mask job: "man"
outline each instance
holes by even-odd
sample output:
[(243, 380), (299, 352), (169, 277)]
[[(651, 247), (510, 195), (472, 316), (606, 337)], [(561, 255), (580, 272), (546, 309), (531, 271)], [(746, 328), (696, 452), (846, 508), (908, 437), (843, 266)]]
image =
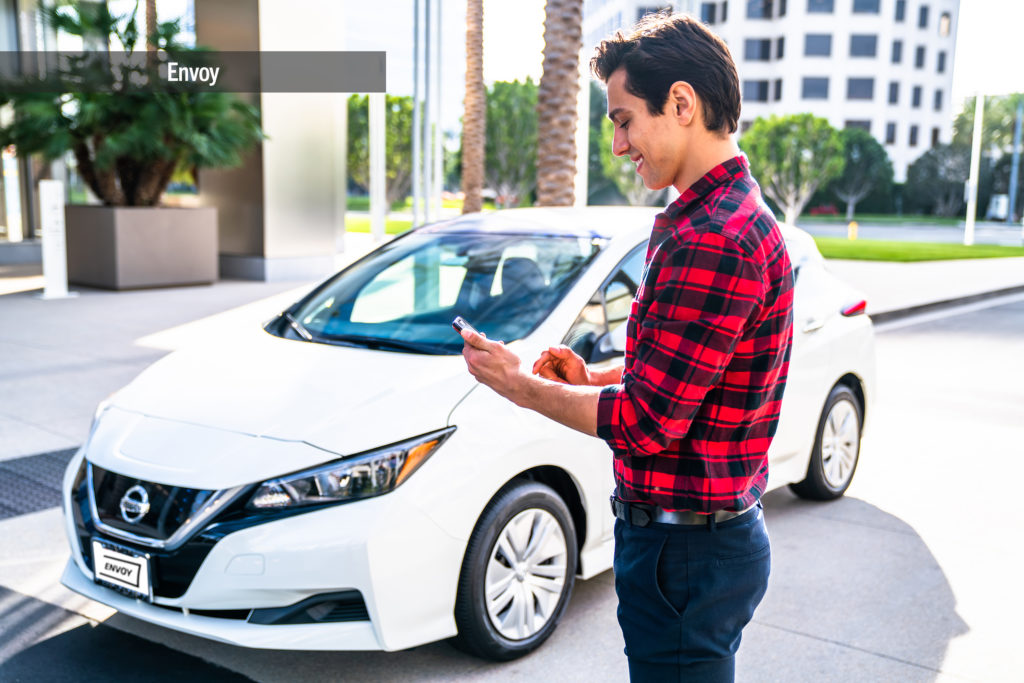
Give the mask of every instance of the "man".
[(580, 431), (606, 440), (614, 453), (615, 582), (631, 680), (638, 681), (732, 681), (741, 632), (765, 593), (771, 555), (759, 500), (767, 481), (767, 450), (775, 432), (788, 366), (792, 334), (792, 274), (781, 234), (731, 134), (736, 131), (740, 102), (737, 73), (726, 45), (691, 16), (647, 16), (628, 37), (620, 33), (600, 45), (590, 67), (607, 86), (609, 117), (615, 125), (613, 153), (630, 157), (648, 189), (675, 186), (681, 196), (656, 218), (647, 254), (647, 267), (628, 320), (625, 368), (596, 373), (566, 347), (553, 347), (541, 355), (531, 375), (520, 368), (520, 359), (501, 344), (464, 330), (464, 355), (471, 374), (509, 400)]

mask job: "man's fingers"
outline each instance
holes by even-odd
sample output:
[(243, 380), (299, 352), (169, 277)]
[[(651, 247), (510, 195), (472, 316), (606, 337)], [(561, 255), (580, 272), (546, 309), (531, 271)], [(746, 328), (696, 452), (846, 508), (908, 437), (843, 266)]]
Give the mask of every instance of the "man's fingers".
[(464, 328), (460, 333), (465, 342), (471, 347), (482, 350), (490, 350), (490, 345), (494, 343), (486, 339), (485, 335), (481, 333), (477, 333)]

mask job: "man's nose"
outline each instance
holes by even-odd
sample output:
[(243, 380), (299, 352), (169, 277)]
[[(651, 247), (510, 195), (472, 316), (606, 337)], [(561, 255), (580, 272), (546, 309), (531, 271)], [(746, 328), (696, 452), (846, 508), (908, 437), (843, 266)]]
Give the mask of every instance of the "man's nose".
[(626, 133), (620, 128), (616, 127), (613, 137), (613, 154), (616, 156), (620, 156), (628, 154), (630, 148)]

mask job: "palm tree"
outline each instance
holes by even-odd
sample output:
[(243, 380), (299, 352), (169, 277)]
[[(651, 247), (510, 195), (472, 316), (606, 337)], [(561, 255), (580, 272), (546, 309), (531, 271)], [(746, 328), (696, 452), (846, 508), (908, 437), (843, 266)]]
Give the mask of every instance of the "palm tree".
[(482, 194), (484, 174), (486, 110), (486, 92), (483, 80), (483, 0), (467, 0), (467, 43), (466, 47), (467, 61), (462, 140), (462, 185), (465, 196), (463, 214), (482, 210)]
[(582, 47), (582, 22), (583, 0), (547, 0), (545, 14), (543, 73), (540, 81), (538, 97), (538, 155), (537, 204), (545, 206), (571, 206), (574, 201), (574, 179), (576, 172), (575, 132), (577, 123), (577, 98), (579, 87), (579, 53)]

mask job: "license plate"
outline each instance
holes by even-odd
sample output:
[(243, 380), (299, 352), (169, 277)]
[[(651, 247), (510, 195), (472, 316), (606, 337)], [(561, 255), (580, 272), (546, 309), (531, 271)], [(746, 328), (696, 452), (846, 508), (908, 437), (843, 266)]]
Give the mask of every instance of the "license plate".
[(152, 601), (150, 578), (150, 559), (148, 554), (140, 553), (131, 549), (94, 538), (92, 542), (93, 556), (96, 582), (119, 591), (129, 596)]

